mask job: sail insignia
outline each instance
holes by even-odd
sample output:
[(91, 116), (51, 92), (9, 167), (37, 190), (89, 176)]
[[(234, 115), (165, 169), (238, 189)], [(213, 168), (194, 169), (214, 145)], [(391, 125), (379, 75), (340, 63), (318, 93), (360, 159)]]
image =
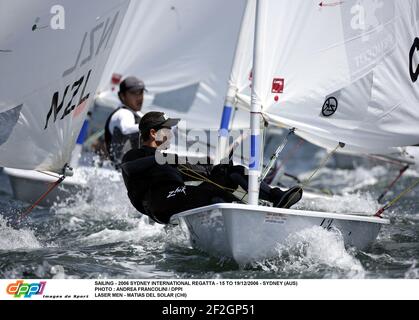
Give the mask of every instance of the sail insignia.
[(338, 108), (339, 103), (337, 98), (333, 96), (329, 97), (328, 97), (325, 102), (322, 109), (322, 115), (325, 117), (330, 117), (335, 114)]

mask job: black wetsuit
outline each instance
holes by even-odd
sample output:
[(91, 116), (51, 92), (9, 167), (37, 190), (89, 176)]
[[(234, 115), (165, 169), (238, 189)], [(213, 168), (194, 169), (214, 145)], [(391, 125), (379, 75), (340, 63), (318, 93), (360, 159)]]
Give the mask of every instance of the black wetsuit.
[[(159, 165), (156, 161), (155, 157), (156, 149), (144, 146), (139, 149), (130, 151), (124, 155), (122, 162), (122, 172), (125, 184), (128, 191), (128, 196), (132, 204), (137, 210), (150, 216), (159, 222), (168, 223), (171, 216), (177, 213), (194, 208), (204, 206), (218, 202), (227, 202), (240, 201), (230, 193), (209, 183), (203, 183), (198, 186), (185, 186), (185, 182), (190, 181), (200, 181), (199, 178), (196, 179), (190, 176), (198, 173), (202, 176), (213, 180), (211, 173), (213, 166), (209, 165), (193, 165), (187, 164), (180, 167), (180, 165)], [(191, 169), (194, 173), (191, 171), (183, 170), (186, 168)]]
[[(239, 185), (247, 190), (247, 180), (245, 176), (245, 168), (241, 166), (223, 165), (214, 166), (210, 165), (159, 165), (155, 158), (156, 149), (144, 146), (139, 149), (130, 151), (124, 155), (121, 166), (123, 178), (128, 191), (128, 196), (135, 209), (161, 223), (168, 223), (172, 215), (184, 211), (217, 203), (228, 202), (241, 202), (233, 194), (206, 181), (198, 186), (185, 186), (186, 181), (203, 181), (190, 176), (198, 174), (216, 183), (230, 189), (237, 189)], [(262, 182), (260, 195), (262, 199), (272, 201), (270, 192), (271, 188)]]

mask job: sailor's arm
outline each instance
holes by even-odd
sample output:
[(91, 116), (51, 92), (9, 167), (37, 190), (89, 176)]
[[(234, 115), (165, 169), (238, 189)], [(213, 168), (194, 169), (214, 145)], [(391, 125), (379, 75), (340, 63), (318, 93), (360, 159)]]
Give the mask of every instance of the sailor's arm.
[(202, 181), (202, 178), (209, 178), (214, 165), (211, 164), (211, 158), (207, 157), (194, 157), (194, 159), (186, 159), (183, 157), (176, 157), (177, 168), (178, 168), (182, 174), (184, 181)]
[(115, 126), (117, 126), (121, 131), (123, 135), (128, 135), (139, 132), (139, 129), (138, 124), (135, 123), (135, 118), (131, 111), (123, 109), (119, 111), (114, 115), (115, 119)]
[(154, 155), (131, 161), (123, 163), (120, 167), (121, 169), (127, 177), (140, 174), (148, 170), (157, 164), (156, 160)]

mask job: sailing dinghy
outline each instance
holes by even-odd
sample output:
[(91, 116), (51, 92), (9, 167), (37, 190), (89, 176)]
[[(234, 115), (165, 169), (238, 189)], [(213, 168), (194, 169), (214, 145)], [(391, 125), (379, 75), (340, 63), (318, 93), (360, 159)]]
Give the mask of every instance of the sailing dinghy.
[[(241, 35), (236, 55), (242, 57), (241, 69), (232, 70), (237, 79), (245, 79), (252, 73), (251, 97), (241, 90), (240, 83), (232, 81), (228, 96), (230, 102), (246, 104), (251, 113), (251, 125), (252, 137), (249, 170), (249, 205), (237, 204), (221, 204), (180, 213), (172, 218), (172, 222), (179, 222), (187, 231), (193, 245), (212, 254), (230, 257), (240, 264), (277, 256), (276, 246), (284, 243), (288, 236), (304, 229), (318, 226), (341, 233), (346, 245), (364, 249), (373, 243), (383, 225), (390, 224), (388, 220), (373, 212), (368, 216), (348, 213), (344, 214), (273, 208), (258, 205), (259, 184), (261, 172), (260, 156), (261, 144), (261, 118), (272, 124), (293, 129), (297, 135), (310, 137), (321, 142), (327, 142), (326, 149), (335, 151), (344, 148), (382, 154), (391, 152), (395, 149), (416, 144), (419, 139), (417, 106), (419, 95), (417, 87), (417, 52), (419, 48), (419, 35), (418, 20), (419, 4), (417, 0), (397, 1), (348, 0), (331, 6), (319, 6), (318, 1), (297, 0), (249, 0), (247, 10), (253, 13), (255, 21), (254, 40)], [(244, 20), (242, 30), (252, 22), (252, 14), (247, 14), (249, 21)], [(245, 56), (253, 58), (253, 64), (247, 60)]]
[[(4, 171), (10, 176), (15, 195), (22, 200), (33, 202), (52, 185), (63, 183), (62, 177), (73, 174), (69, 168), (71, 156), (93, 100), (112, 47), (129, 4), (129, 0), (94, 0), (81, 4), (65, 1), (39, 0), (31, 1), (16, 0), (12, 3), (0, 4), (0, 67), (2, 76), (0, 80), (0, 166), (9, 168)], [(65, 193), (55, 189), (49, 198), (39, 199), (39, 205), (50, 205), (58, 196), (65, 197), (84, 187), (84, 182), (67, 179), (65, 185)]]

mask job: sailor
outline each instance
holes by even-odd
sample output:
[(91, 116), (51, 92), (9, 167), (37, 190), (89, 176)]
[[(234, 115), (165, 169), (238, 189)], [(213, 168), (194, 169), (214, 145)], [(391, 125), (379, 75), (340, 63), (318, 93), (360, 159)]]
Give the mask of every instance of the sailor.
[[(214, 166), (210, 164), (192, 165), (176, 156), (173, 164), (160, 164), (163, 156), (163, 151), (170, 146), (170, 140), (173, 136), (171, 130), (181, 120), (167, 118), (166, 114), (159, 112), (149, 112), (143, 116), (139, 124), (142, 140), (142, 146), (138, 149), (132, 150), (124, 155), (121, 166), (123, 178), (128, 192), (128, 196), (133, 206), (140, 212), (149, 216), (157, 222), (165, 224), (169, 223), (171, 216), (180, 212), (217, 203), (225, 203), (242, 202), (232, 193), (240, 186), (247, 191), (247, 180), (244, 166), (235, 166), (231, 163)], [(277, 207), (290, 207), (299, 201), (302, 196), (302, 188), (296, 187), (283, 191), (279, 188), (272, 188), (265, 183), (261, 183), (260, 198), (271, 202)], [(202, 182), (199, 186), (185, 185), (185, 182), (197, 181)]]
[(105, 125), (105, 145), (110, 159), (116, 168), (118, 168), (124, 153), (132, 149), (138, 149), (140, 141), (139, 130), (138, 125), (142, 115), (141, 111), (144, 97), (144, 93), (146, 90), (144, 82), (138, 78), (130, 76), (123, 80), (120, 85), (120, 89), (118, 95), (121, 102), (122, 106), (116, 109), (108, 118)]

